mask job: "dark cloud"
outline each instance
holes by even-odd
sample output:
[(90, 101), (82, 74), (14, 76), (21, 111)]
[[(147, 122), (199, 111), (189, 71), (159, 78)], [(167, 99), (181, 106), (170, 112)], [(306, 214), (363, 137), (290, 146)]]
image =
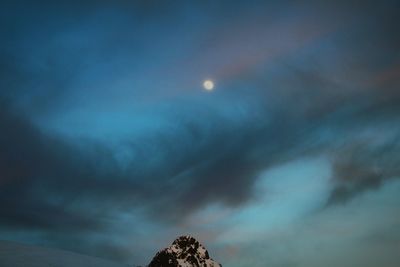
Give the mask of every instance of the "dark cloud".
[(384, 138), (380, 137), (378, 142), (372, 138), (348, 146), (337, 153), (337, 157), (334, 162), (334, 177), (336, 185), (328, 201), (328, 204), (344, 203), (356, 195), (370, 189), (377, 189), (388, 179), (398, 178), (400, 175), (399, 160), (396, 155), (399, 153), (399, 130), (398, 128), (395, 137)]
[(84, 158), (81, 153), (66, 143), (55, 138), (46, 136), (24, 118), (11, 113), (3, 104), (0, 116), (2, 128), (0, 162), (2, 175), (1, 186), (1, 198), (2, 202), (1, 209), (3, 215), (2, 223), (14, 227), (22, 226), (35, 228), (80, 229), (87, 229), (97, 224), (95, 220), (78, 212), (68, 210), (68, 203), (80, 194), (81, 190), (91, 184), (93, 178), (95, 162)]
[[(149, 58), (141, 58), (147, 47), (159, 42), (157, 35), (163, 33), (163, 24), (186, 33), (184, 14), (192, 9), (186, 6), (175, 9), (176, 5), (160, 5), (148, 1), (122, 2), (108, 12), (109, 3), (94, 7), (90, 3), (74, 8), (56, 7), (52, 4), (19, 6), (13, 3), (1, 12), (1, 30), (5, 40), (0, 46), (0, 95), (3, 99), (0, 105), (0, 224), (6, 229), (40, 230), (49, 233), (48, 238), (65, 245), (68, 236), (59, 235), (60, 231), (88, 234), (104, 231), (111, 225), (106, 217), (143, 207), (147, 216), (171, 224), (213, 202), (236, 207), (246, 203), (253, 198), (254, 183), (261, 171), (303, 156), (326, 154), (332, 158), (334, 186), (327, 205), (343, 203), (367, 189), (378, 187), (387, 180), (399, 177), (399, 106), (399, 60), (396, 5), (367, 6), (355, 13), (355, 23), (347, 14), (345, 26), (337, 25), (310, 48), (276, 57), (267, 67), (263, 63), (251, 64), (229, 82), (239, 85), (228, 92), (224, 89), (214, 94), (215, 100), (194, 100), (192, 95), (184, 95), (177, 100), (166, 101), (170, 108), (154, 108), (153, 112), (167, 124), (143, 134), (134, 135), (120, 142), (130, 157), (122, 165), (112, 145), (90, 139), (70, 138), (45, 130), (34, 118), (39, 114), (49, 116), (56, 111), (63, 113), (76, 103), (76, 81), (88, 76), (87, 84), (96, 81), (94, 87), (103, 85), (100, 78), (109, 75), (115, 78), (120, 71), (128, 77), (127, 62), (133, 62), (130, 70), (152, 68)], [(122, 257), (117, 250), (104, 246), (94, 253), (110, 252), (110, 257)], [(220, 5), (214, 8), (209, 4), (196, 4), (205, 10), (222, 12)], [(240, 8), (231, 4), (225, 15)], [(169, 66), (172, 55), (167, 57), (165, 65)], [(130, 24), (143, 26), (131, 29)], [(30, 7), (37, 12), (26, 12)], [(86, 251), (90, 245), (82, 244)], [(97, 102), (88, 95), (89, 101)]]

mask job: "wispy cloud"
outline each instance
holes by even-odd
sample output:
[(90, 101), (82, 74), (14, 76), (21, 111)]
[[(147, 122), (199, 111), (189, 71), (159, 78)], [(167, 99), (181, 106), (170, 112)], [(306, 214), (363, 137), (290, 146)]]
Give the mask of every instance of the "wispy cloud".
[[(237, 235), (247, 226), (258, 234), (271, 221), (269, 217), (286, 215), (289, 227), (293, 226), (293, 217), (317, 218), (354, 204), (365, 195), (378, 196), (399, 176), (399, 104), (400, 100), (398, 70), (397, 3), (367, 4), (362, 8), (351, 5), (301, 5), (288, 6), (259, 3), (255, 5), (196, 3), (188, 4), (154, 5), (139, 1), (135, 3), (101, 4), (94, 6), (88, 3), (77, 6), (73, 3), (56, 6), (49, 3), (44, 6), (7, 4), (1, 13), (1, 30), (5, 40), (0, 45), (0, 130), (0, 227), (10, 237), (55, 245), (121, 259), (127, 257), (133, 233), (139, 238), (145, 248), (135, 247), (139, 252), (132, 252), (133, 258), (141, 261), (150, 255), (149, 247), (164, 241), (182, 230), (193, 231), (206, 239), (230, 247), (223, 253), (243, 256), (243, 267), (252, 257), (239, 239), (223, 242), (224, 233), (233, 233), (235, 222), (244, 220)], [(216, 79), (216, 89), (206, 94), (199, 86), (207, 74)], [(289, 266), (308, 261), (300, 257), (281, 264)], [(160, 239), (145, 240), (150, 232), (155, 233)], [(296, 197), (306, 202), (305, 206), (296, 205)], [(282, 178), (265, 174), (277, 171)], [(296, 185), (293, 195), (285, 191)], [(348, 220), (344, 211), (336, 214)], [(313, 168), (306, 159), (315, 159)], [(77, 240), (81, 241), (79, 247), (71, 246)], [(131, 235), (123, 229), (133, 228)], [(226, 234), (225, 241), (235, 236)], [(298, 238), (289, 234), (288, 240)], [(274, 194), (274, 188), (283, 192)]]

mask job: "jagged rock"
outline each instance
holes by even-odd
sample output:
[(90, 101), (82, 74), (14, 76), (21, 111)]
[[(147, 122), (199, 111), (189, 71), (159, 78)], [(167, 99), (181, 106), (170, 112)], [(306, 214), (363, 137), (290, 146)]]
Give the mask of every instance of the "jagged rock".
[(208, 252), (197, 240), (190, 236), (181, 236), (174, 241), (171, 246), (157, 253), (151, 262), (147, 267), (223, 267), (221, 265), (210, 258)]

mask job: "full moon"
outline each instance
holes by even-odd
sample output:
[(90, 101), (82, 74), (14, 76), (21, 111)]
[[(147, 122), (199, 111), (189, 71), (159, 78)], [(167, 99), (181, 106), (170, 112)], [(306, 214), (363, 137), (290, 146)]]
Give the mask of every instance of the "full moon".
[(209, 91), (213, 90), (214, 86), (214, 85), (213, 81), (209, 80), (205, 80), (203, 83), (204, 90), (205, 89)]

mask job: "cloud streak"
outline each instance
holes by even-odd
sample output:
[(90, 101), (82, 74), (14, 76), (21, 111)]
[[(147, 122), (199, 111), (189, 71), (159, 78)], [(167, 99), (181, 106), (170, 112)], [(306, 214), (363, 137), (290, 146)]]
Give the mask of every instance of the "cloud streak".
[[(257, 201), (257, 183), (264, 172), (307, 157), (326, 157), (332, 169), (331, 187), (319, 212), (335, 208), (339, 204), (345, 205), (371, 189), (377, 189), (399, 176), (400, 99), (398, 71), (399, 67), (396, 4), (387, 3), (375, 8), (368, 4), (361, 11), (352, 6), (335, 6), (334, 11), (319, 6), (260, 8), (249, 6), (241, 20), (228, 16), (243, 7), (232, 4), (228, 9), (201, 4), (160, 7), (139, 2), (135, 4), (67, 7), (71, 13), (55, 18), (62, 10), (50, 4), (32, 7), (40, 16), (33, 12), (23, 20), (15, 19), (26, 9), (9, 4), (9, 15), (1, 16), (2, 24), (12, 25), (13, 31), (1, 26), (5, 41), (1, 45), (0, 60), (0, 126), (0, 225), (4, 231), (38, 231), (58, 245), (69, 247), (72, 242), (66, 233), (82, 233), (81, 250), (97, 254), (110, 250), (109, 257), (120, 258), (125, 252), (121, 236), (104, 238), (112, 241), (110, 247), (102, 246), (95, 238), (117, 227), (127, 214), (149, 222), (157, 221), (163, 227), (175, 227), (195, 214), (215, 205), (241, 210)], [(198, 90), (192, 81), (198, 79), (200, 84), (208, 70), (222, 79), (216, 82), (216, 90), (208, 94)], [(341, 24), (334, 19), (342, 9), (346, 11)], [(146, 223), (132, 222), (133, 227), (144, 227)], [(207, 44), (213, 40), (206, 50), (201, 49), (201, 44)], [(89, 248), (96, 242), (98, 250)]]

